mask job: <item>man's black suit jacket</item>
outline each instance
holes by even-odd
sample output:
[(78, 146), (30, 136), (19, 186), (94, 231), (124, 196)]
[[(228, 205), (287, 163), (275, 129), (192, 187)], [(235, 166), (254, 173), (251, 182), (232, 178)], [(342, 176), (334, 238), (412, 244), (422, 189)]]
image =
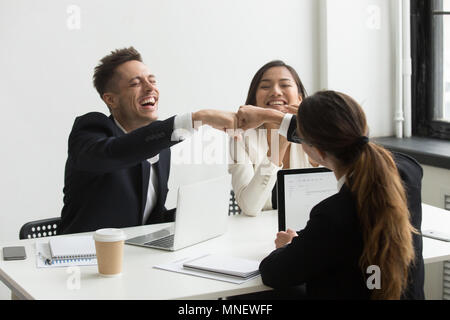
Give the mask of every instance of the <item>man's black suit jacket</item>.
[(142, 225), (143, 215), (147, 199), (147, 195), (151, 165), (147, 160), (159, 154), (159, 161), (154, 165), (158, 176), (157, 202), (145, 224), (149, 224), (173, 221), (174, 213), (167, 210), (164, 206), (168, 191), (167, 185), (170, 168), (170, 148), (178, 141), (171, 141), (174, 123), (174, 117), (161, 121), (156, 121), (147, 126), (138, 129), (126, 134), (116, 125), (112, 116), (108, 117), (101, 113), (93, 112), (76, 118), (68, 142), (68, 156), (65, 169), (64, 204), (61, 214), (61, 224), (58, 231), (65, 234), (92, 231), (102, 228), (121, 228)]
[[(335, 195), (326, 199), (312, 209), (309, 222), (303, 230), (298, 232), (299, 236), (293, 239), (292, 244), (279, 249), (273, 252), (261, 262), (260, 269), (263, 281), (266, 285), (276, 288), (283, 288), (305, 284), (308, 298), (321, 299), (367, 299), (371, 296), (366, 284), (366, 279), (369, 275), (363, 274), (358, 265), (358, 260), (362, 253), (363, 241), (358, 222), (356, 208), (356, 201), (345, 184), (340, 191)], [(422, 216), (421, 203), (421, 182), (423, 174), (422, 167), (413, 159), (403, 154), (395, 153), (393, 155), (407, 194), (408, 207), (411, 215), (411, 223), (420, 233)], [(413, 234), (413, 242), (415, 253), (415, 262), (410, 268), (407, 288), (402, 299), (424, 299), (424, 265), (422, 253), (422, 234)], [(288, 133), (288, 140), (295, 143), (296, 129), (296, 119), (294, 115)]]

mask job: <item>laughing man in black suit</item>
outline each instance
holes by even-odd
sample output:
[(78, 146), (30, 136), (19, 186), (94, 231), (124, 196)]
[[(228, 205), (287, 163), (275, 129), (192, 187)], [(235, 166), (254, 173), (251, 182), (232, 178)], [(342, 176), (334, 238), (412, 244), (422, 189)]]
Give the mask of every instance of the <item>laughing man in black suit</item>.
[(148, 224), (174, 221), (174, 212), (166, 209), (164, 204), (168, 193), (167, 185), (170, 167), (170, 147), (183, 140), (182, 134), (192, 130), (194, 121), (200, 121), (217, 129), (223, 130), (235, 128), (236, 118), (234, 113), (214, 110), (202, 110), (172, 117), (163, 121), (158, 120), (158, 108), (159, 92), (156, 82), (156, 78), (142, 61), (141, 55), (132, 47), (116, 50), (101, 60), (94, 73), (94, 86), (112, 114), (108, 117), (102, 113), (92, 112), (76, 118), (68, 142), (68, 155), (65, 170), (64, 203), (61, 215), (60, 233), (72, 233), (85, 232), (108, 227), (120, 228)]

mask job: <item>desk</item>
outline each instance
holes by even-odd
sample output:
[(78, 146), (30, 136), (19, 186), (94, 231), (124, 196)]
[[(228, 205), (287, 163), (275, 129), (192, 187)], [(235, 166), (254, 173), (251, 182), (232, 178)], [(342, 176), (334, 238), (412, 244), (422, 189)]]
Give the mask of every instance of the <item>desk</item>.
[[(118, 278), (103, 278), (98, 275), (96, 266), (80, 267), (80, 289), (71, 289), (70, 281), (74, 274), (68, 274), (69, 268), (36, 269), (34, 244), (37, 239), (20, 240), (8, 243), (1, 243), (0, 247), (22, 245), (26, 247), (27, 259), (23, 261), (0, 261), (0, 280), (6, 284), (18, 298), (25, 299), (211, 299), (266, 290), (270, 288), (263, 285), (259, 277), (239, 285), (160, 270), (151, 268), (155, 265), (171, 262), (198, 254), (212, 252), (261, 260), (274, 249), (274, 241), (277, 230), (277, 211), (267, 211), (257, 217), (237, 216), (229, 217), (228, 232), (222, 236), (176, 252), (171, 252), (125, 245), (123, 275)], [(432, 228), (448, 232), (450, 231), (450, 215), (447, 211), (423, 204), (423, 229)], [(450, 243), (424, 238), (424, 248), (423, 255), (426, 264), (450, 259)], [(124, 228), (128, 238), (154, 231), (168, 224)]]
[[(450, 234), (450, 211), (424, 204), (422, 204), (422, 230), (432, 229)], [(450, 242), (446, 242), (424, 237), (423, 238), (423, 256), (425, 264), (450, 260)]]
[[(68, 268), (54, 268), (40, 269), (36, 268), (34, 239), (21, 240), (8, 243), (1, 243), (0, 247), (22, 245), (26, 247), (27, 259), (22, 261), (0, 261), (0, 279), (11, 289), (13, 294), (21, 299), (165, 299), (215, 299), (222, 297), (259, 291), (268, 290), (259, 277), (240, 285), (181, 274), (152, 268), (155, 265), (167, 263), (184, 258), (210, 252), (219, 253), (252, 259), (261, 260), (275, 248), (273, 242), (277, 229), (277, 211), (269, 211), (256, 218), (241, 215), (229, 217), (228, 233), (214, 239), (174, 252), (168, 252), (162, 250), (125, 245), (124, 256), (123, 275), (119, 278), (104, 278), (98, 275), (96, 266), (86, 266), (80, 267), (80, 289), (69, 290), (72, 274), (67, 273)], [(148, 233), (170, 225), (160, 224), (127, 228), (123, 228), (128, 238)]]

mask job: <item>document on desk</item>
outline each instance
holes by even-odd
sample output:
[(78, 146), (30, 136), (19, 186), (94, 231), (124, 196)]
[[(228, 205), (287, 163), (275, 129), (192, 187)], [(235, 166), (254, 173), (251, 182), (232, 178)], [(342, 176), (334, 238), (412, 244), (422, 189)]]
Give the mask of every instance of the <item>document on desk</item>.
[[(249, 260), (243, 261), (244, 259), (215, 255), (204, 254), (197, 256), (184, 258), (170, 263), (159, 265), (155, 265), (153, 268), (169, 271), (191, 275), (210, 279), (228, 282), (237, 284), (241, 284), (254, 278), (259, 276), (258, 265), (259, 267), (259, 261), (255, 261)], [(212, 257), (216, 261), (227, 259), (229, 261), (228, 266), (231, 266), (232, 262), (235, 261), (240, 265), (235, 264), (234, 266), (240, 268), (244, 267), (244, 274), (234, 270), (235, 274), (239, 274), (244, 276), (239, 276), (223, 273), (230, 268), (225, 270), (221, 270), (222, 272), (203, 270), (190, 267), (196, 265), (195, 261), (200, 261), (203, 259), (208, 259), (210, 263)]]

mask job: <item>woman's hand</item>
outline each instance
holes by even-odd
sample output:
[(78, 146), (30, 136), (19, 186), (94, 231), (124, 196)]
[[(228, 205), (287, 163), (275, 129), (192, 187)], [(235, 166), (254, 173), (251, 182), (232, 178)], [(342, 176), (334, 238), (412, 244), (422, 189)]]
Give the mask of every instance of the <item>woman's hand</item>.
[(282, 247), (290, 243), (292, 243), (291, 242), (293, 238), (298, 236), (298, 234), (294, 231), (290, 229), (289, 229), (285, 232), (279, 232), (277, 233), (277, 237), (275, 240), (275, 245), (277, 249)]
[(312, 159), (308, 157), (309, 162), (312, 166), (316, 168), (317, 166), (318, 168), (320, 164), (316, 162)]
[(292, 105), (287, 105), (279, 106), (275, 105), (275, 106), (266, 107), (265, 109), (271, 109), (279, 111), (285, 114), (292, 114), (297, 115), (298, 111), (299, 105), (294, 104)]
[(286, 113), (288, 113), (296, 115), (298, 114), (298, 111), (299, 105), (291, 105), (286, 107)]

